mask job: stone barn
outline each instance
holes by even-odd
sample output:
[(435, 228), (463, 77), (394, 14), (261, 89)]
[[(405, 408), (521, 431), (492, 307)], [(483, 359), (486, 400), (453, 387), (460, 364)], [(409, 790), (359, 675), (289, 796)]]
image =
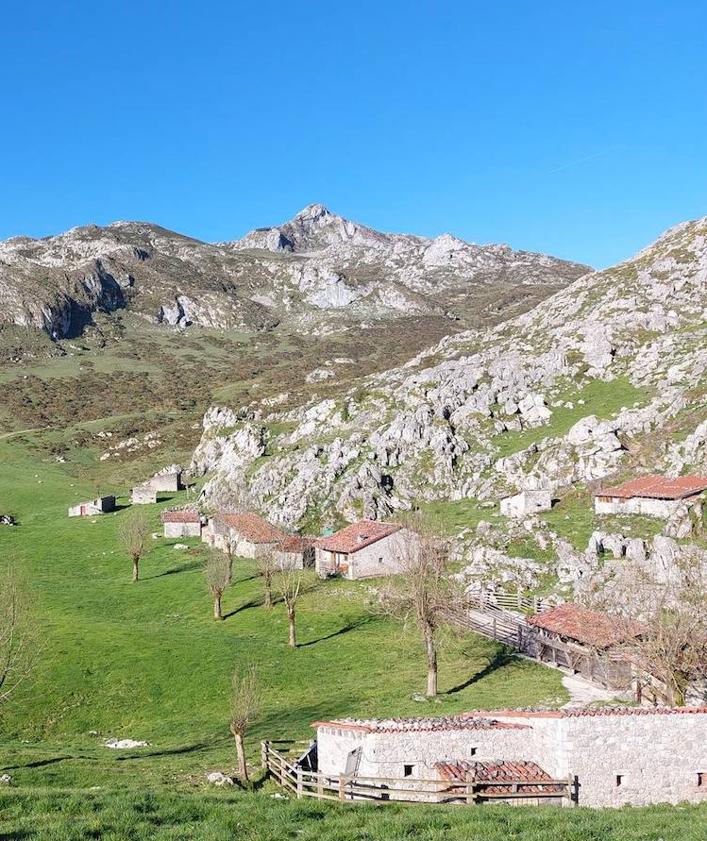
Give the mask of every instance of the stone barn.
[(157, 501), (157, 492), (152, 488), (145, 485), (133, 487), (131, 494), (131, 502), (133, 505), (144, 504), (155, 504)]
[(242, 557), (254, 559), (263, 556), (268, 553), (276, 553), (279, 547), (288, 535), (256, 513), (246, 513), (218, 514), (211, 518), (203, 536), (204, 541), (210, 545), (221, 549), (225, 549), (226, 541), (230, 539), (234, 554)]
[(547, 511), (552, 508), (552, 492), (548, 489), (537, 489), (533, 490), (525, 490), (515, 495), (502, 499), (500, 503), (500, 513), (505, 516), (516, 518), (534, 514), (538, 512)]
[(81, 502), (68, 508), (68, 517), (88, 516), (92, 516), (111, 512), (116, 510), (116, 500), (115, 496), (110, 495), (106, 496), (100, 496), (93, 500)]
[(654, 474), (630, 480), (618, 486), (603, 488), (595, 494), (594, 506), (596, 514), (634, 514), (662, 518), (668, 518), (679, 512), (680, 508), (693, 508), (697, 517), (701, 516), (702, 499), (700, 494), (707, 489), (707, 477), (687, 476), (672, 478)]
[(623, 648), (624, 644), (638, 637), (647, 630), (646, 625), (570, 603), (565, 603), (549, 610), (530, 616), (527, 620), (528, 624), (538, 629), (539, 659), (565, 669), (590, 681), (611, 689), (626, 690), (631, 688), (636, 677), (636, 670)]
[(275, 555), (275, 561), (277, 566), (282, 569), (312, 569), (315, 565), (315, 551), (314, 546), (316, 538), (304, 536), (290, 536), (281, 542), (277, 548)]
[[(452, 801), (461, 784), (481, 782), (478, 803), (493, 792), (493, 784), (513, 782), (517, 787), (517, 802), (535, 803), (540, 785), (565, 781), (578, 805), (598, 807), (706, 801), (707, 797), (707, 708), (648, 708), (643, 707), (473, 712), (449, 717), (375, 720), (340, 719), (315, 723), (318, 772), (331, 779), (360, 780), (367, 800), (389, 799), (388, 788), (402, 789), (404, 800)], [(550, 790), (546, 802), (553, 802), (561, 793)], [(570, 805), (566, 795), (561, 802)]]
[(330, 536), (318, 539), (315, 548), (315, 569), (321, 577), (340, 575), (351, 580), (376, 577), (400, 573), (404, 567), (406, 557), (417, 548), (419, 539), (414, 533), (398, 524), (363, 520), (349, 525)]
[(143, 484), (157, 492), (176, 492), (183, 489), (184, 485), (182, 480), (183, 472), (182, 468), (178, 465), (169, 465), (158, 472)]
[(181, 509), (161, 512), (161, 520), (163, 524), (164, 537), (169, 538), (200, 537), (202, 530), (202, 518), (198, 511), (194, 509)]

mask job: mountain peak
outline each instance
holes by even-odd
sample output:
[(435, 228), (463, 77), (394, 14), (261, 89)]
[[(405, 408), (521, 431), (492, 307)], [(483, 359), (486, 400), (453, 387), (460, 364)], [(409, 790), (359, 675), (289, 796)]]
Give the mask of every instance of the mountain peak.
[(314, 203), (308, 205), (293, 217), (297, 220), (308, 221), (317, 221), (323, 218), (333, 215), (326, 206), (320, 203)]

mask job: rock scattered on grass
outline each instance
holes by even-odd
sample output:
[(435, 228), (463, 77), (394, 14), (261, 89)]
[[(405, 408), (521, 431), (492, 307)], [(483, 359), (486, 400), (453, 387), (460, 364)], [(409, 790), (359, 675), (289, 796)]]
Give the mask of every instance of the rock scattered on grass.
[(104, 746), (111, 749), (116, 749), (120, 750), (125, 749), (130, 749), (150, 746), (150, 742), (139, 740), (134, 740), (129, 738), (121, 739), (112, 738), (104, 742)]

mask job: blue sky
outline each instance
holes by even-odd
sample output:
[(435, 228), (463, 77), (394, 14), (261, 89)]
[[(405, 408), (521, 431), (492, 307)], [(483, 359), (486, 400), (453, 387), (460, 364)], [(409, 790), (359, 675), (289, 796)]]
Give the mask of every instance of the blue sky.
[(281, 222), (310, 202), (323, 202), (338, 213), (382, 229), (434, 235), (447, 231), (477, 242), (500, 242), (604, 266), (629, 256), (672, 224), (707, 213), (707, 5), (700, 2), (571, 2), (508, 0), (504, 3), (454, 2), (236, 2), (55, 2), (5, 4), (0, 32), (0, 238), (22, 233), (41, 237), (80, 224), (142, 218), (208, 240), (232, 239), (253, 227)]

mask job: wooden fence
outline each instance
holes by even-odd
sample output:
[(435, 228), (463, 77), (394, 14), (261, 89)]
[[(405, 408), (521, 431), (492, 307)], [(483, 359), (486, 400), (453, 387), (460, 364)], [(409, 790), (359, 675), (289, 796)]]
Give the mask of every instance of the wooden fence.
[(276, 783), (299, 798), (311, 797), (320, 800), (388, 803), (399, 802), (417, 802), (451, 804), (478, 804), (495, 801), (514, 802), (541, 802), (545, 800), (576, 802), (576, 782), (571, 778), (562, 780), (532, 781), (523, 780), (470, 782), (422, 779), (335, 775), (325, 775), (320, 772), (304, 770), (292, 756), (291, 748), (299, 743), (280, 741), (263, 741), (261, 745), (261, 757), (263, 766)]

